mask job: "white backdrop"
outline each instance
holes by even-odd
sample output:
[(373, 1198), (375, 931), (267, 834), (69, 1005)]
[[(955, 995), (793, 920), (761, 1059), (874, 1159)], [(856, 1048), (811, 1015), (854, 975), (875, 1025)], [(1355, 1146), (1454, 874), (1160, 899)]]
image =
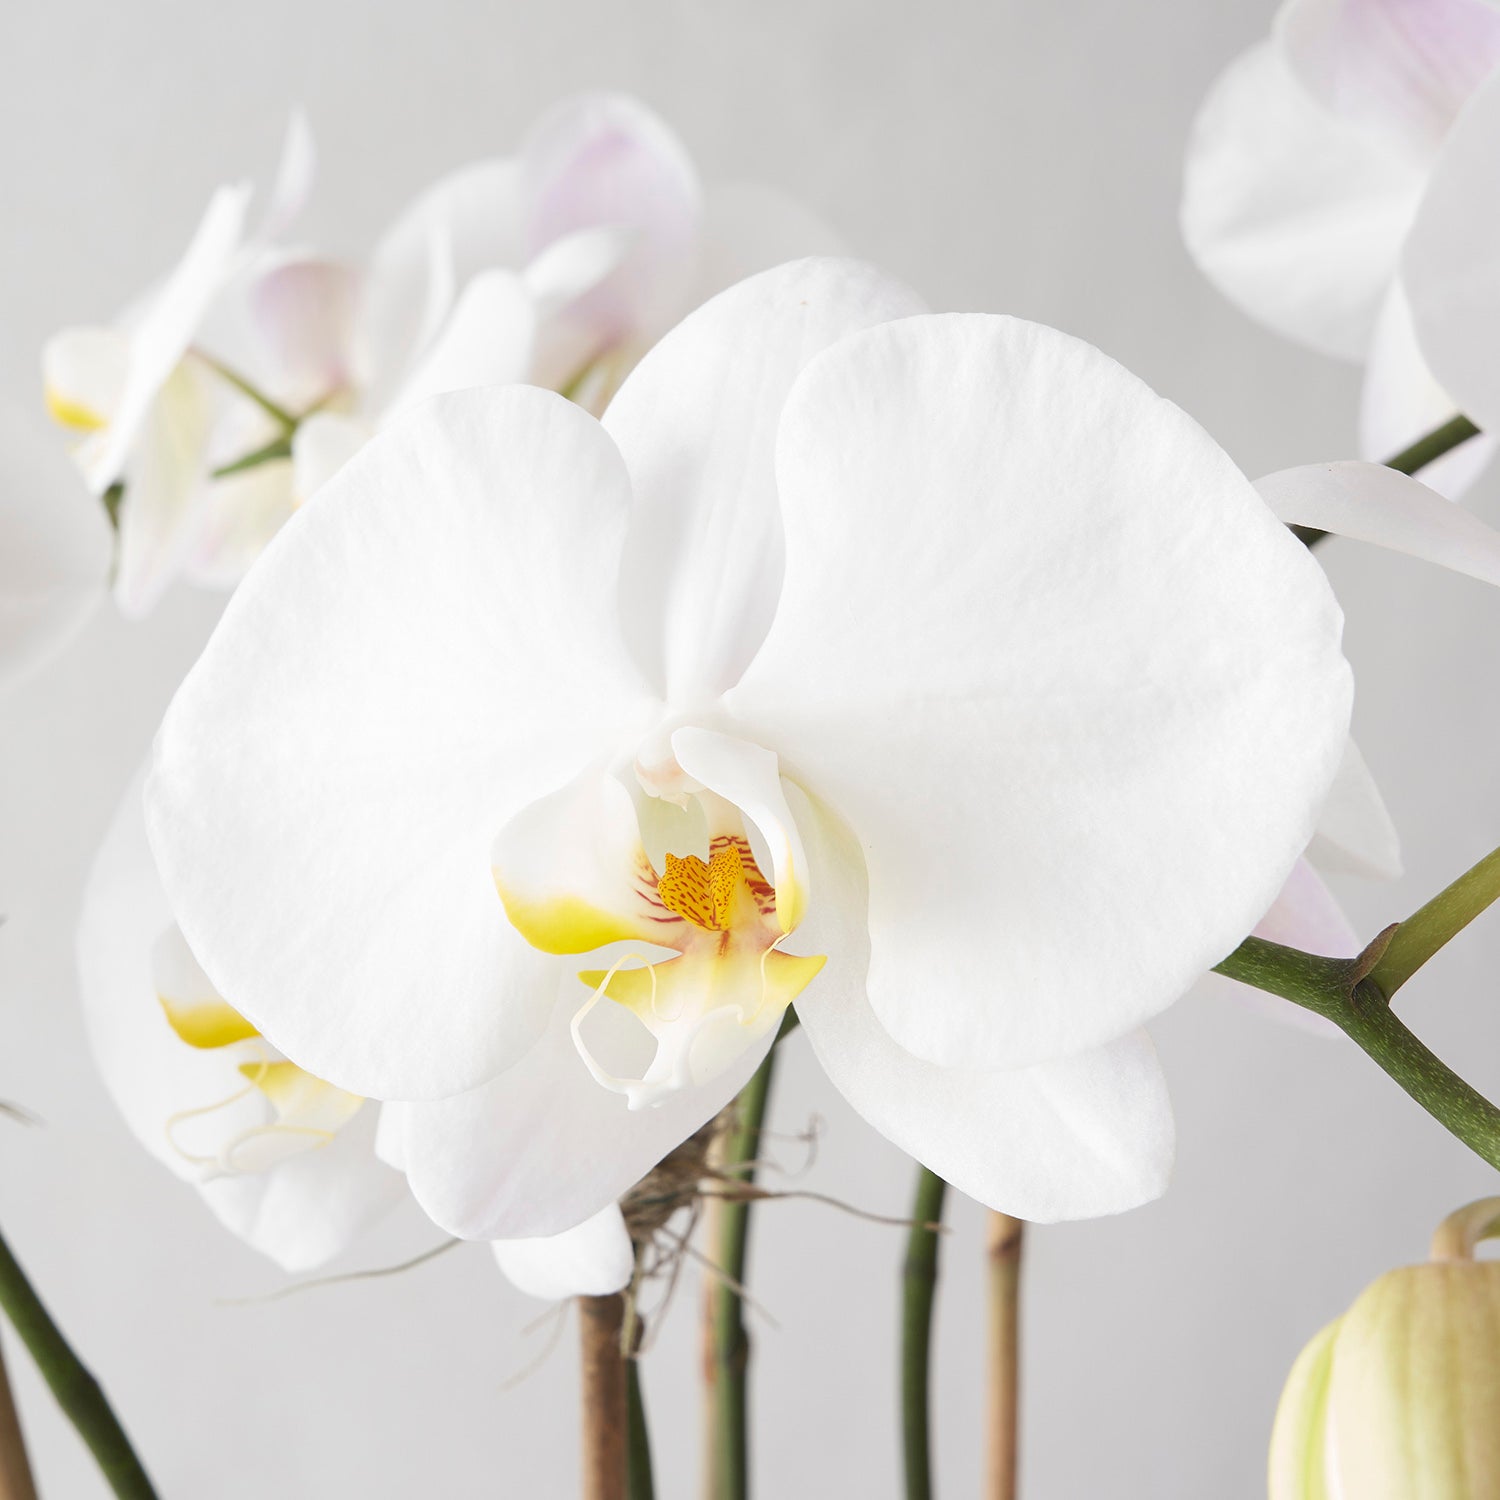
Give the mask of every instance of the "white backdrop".
[[(821, 211), (859, 252), (913, 281), (937, 307), (1009, 311), (1046, 320), (1101, 345), (1199, 418), (1251, 473), (1350, 453), (1354, 375), (1248, 325), (1200, 280), (1179, 246), (1174, 219), (1182, 139), (1215, 70), (1267, 26), (1269, 0), (902, 3), (898, 0), (555, 0), (525, 7), (472, 0), (260, 0), (245, 6), (76, 0), (63, 6), (8, 4), (0, 15), (0, 379), (6, 396), (36, 402), (36, 349), (54, 326), (104, 317), (174, 258), (215, 182), (270, 167), (289, 103), (306, 102), (322, 147), (323, 181), (306, 228), (354, 252), (423, 181), (461, 160), (505, 149), (536, 111), (580, 86), (634, 89), (676, 125), (709, 177), (778, 183)], [(147, 625), (128, 627), (104, 612), (59, 665), (0, 707), (0, 1093), (44, 1117), (39, 1129), (0, 1126), (0, 1224), (110, 1388), (168, 1497), (569, 1495), (575, 1486), (573, 1332), (519, 1384), (550, 1336), (475, 1246), (401, 1277), (240, 1306), (282, 1283), (128, 1138), (91, 1070), (78, 1015), (70, 936), (86, 865), (176, 683), (211, 626), (217, 602), (179, 590)], [(1182, 1145), (1175, 1186), (1163, 1203), (1121, 1219), (1034, 1232), (1026, 1262), (1025, 1493), (1029, 1499), (1222, 1500), (1260, 1495), (1269, 1414), (1300, 1344), (1380, 1270), (1421, 1255), (1429, 1229), (1451, 1206), (1494, 1189), (1493, 1177), (1348, 1046), (1317, 1042), (1206, 995), (1186, 1000), (1156, 1028), (1178, 1107)], [(1395, 887), (1349, 886), (1350, 907), (1367, 933), (1400, 915), (1500, 840), (1495, 662), (1500, 650), (1500, 594), (1425, 567), (1337, 542), (1324, 555), (1349, 615), (1348, 648), (1360, 681), (1355, 727), (1405, 837), (1409, 875)], [(901, 1233), (793, 1201), (759, 1211), (754, 1250), (759, 1496), (897, 1494), (894, 1357)], [(975, 1494), (980, 1464), (982, 1215), (960, 1202), (943, 1252), (936, 1423), (940, 1491)], [(1490, 1094), (1500, 1093), (1499, 917), (1483, 922), (1409, 987), (1402, 1009), (1428, 1041)], [(877, 1211), (903, 1211), (909, 1167), (844, 1108), (794, 1041), (779, 1080), (773, 1121), (788, 1133), (825, 1121), (812, 1185)], [(691, 1276), (645, 1368), (663, 1497), (696, 1493), (696, 1278)], [(46, 1497), (85, 1500), (104, 1491), (21, 1353), (7, 1344)], [(388, 1264), (438, 1238), (411, 1216), (350, 1257), (344, 1268)], [(1495, 522), (1500, 501), (1491, 482), (1471, 502)]]

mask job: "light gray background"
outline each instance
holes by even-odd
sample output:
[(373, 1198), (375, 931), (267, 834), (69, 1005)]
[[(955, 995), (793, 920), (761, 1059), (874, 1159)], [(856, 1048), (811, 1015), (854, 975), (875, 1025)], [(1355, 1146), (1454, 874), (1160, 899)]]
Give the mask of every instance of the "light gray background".
[[(1251, 473), (1349, 453), (1353, 374), (1253, 328), (1203, 284), (1179, 247), (1174, 220), (1182, 138), (1214, 71), (1266, 28), (1270, 0), (900, 3), (896, 0), (559, 0), (523, 6), (468, 1), (6, 4), (0, 23), (0, 378), (7, 394), (34, 400), (37, 345), (55, 325), (103, 317), (175, 257), (214, 183), (270, 164), (289, 102), (309, 105), (324, 159), (310, 233), (356, 252), (410, 192), (453, 163), (505, 149), (538, 109), (585, 85), (635, 89), (678, 127), (709, 179), (750, 177), (781, 185), (821, 210), (860, 252), (914, 281), (938, 307), (1016, 311), (1092, 339), (1197, 415)], [(148, 624), (129, 628), (105, 612), (57, 667), (0, 708), (0, 1095), (38, 1111), (43, 1129), (0, 1128), (0, 1223), (112, 1391), (168, 1497), (569, 1495), (575, 1486), (573, 1333), (514, 1389), (506, 1383), (546, 1346), (537, 1313), (471, 1246), (396, 1280), (310, 1291), (274, 1304), (223, 1306), (282, 1285), (127, 1137), (92, 1072), (77, 1012), (70, 937), (83, 875), (115, 801), (216, 613), (216, 601), (179, 590)], [(1299, 1346), (1380, 1270), (1418, 1256), (1436, 1219), (1495, 1180), (1349, 1046), (1320, 1043), (1204, 996), (1182, 1003), (1156, 1028), (1178, 1105), (1182, 1153), (1168, 1198), (1129, 1217), (1033, 1233), (1026, 1268), (1025, 1494), (1031, 1499), (1256, 1497), (1273, 1400)], [(1405, 836), (1409, 875), (1395, 887), (1349, 887), (1356, 920), (1373, 933), (1500, 841), (1494, 693), (1500, 595), (1417, 564), (1339, 542), (1322, 553), (1345, 604), (1359, 691), (1356, 728)], [(758, 1214), (753, 1286), (769, 1316), (756, 1333), (760, 1497), (897, 1494), (893, 1359), (901, 1235), (816, 1206), (787, 1202)], [(938, 1319), (936, 1440), (942, 1493), (975, 1494), (979, 1471), (981, 1213), (956, 1205)], [(1499, 918), (1482, 923), (1412, 985), (1402, 1008), (1431, 1043), (1492, 1095), (1500, 1091)], [(826, 1122), (811, 1184), (885, 1213), (903, 1211), (909, 1168), (844, 1108), (794, 1041), (777, 1087), (776, 1126)], [(696, 1277), (690, 1276), (646, 1367), (662, 1496), (696, 1493)], [(103, 1490), (19, 1351), (7, 1345), (46, 1496), (84, 1499)], [(386, 1264), (436, 1238), (410, 1217), (349, 1258), (348, 1266)], [(1493, 483), (1472, 503), (1500, 520)]]

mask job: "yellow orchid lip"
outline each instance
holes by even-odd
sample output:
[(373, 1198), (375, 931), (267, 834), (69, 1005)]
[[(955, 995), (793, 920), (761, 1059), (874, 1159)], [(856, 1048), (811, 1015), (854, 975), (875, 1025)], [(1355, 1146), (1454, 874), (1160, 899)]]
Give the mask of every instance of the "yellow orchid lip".
[(82, 402), (69, 397), (53, 386), (47, 384), (44, 388), (44, 400), (48, 413), (59, 425), (81, 432), (98, 431), (107, 425), (107, 419)]

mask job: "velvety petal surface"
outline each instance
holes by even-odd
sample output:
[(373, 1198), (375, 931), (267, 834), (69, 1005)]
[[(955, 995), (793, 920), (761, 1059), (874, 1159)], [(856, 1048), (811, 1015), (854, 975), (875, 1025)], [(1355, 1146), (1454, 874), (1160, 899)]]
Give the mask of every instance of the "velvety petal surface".
[(1419, 481), (1382, 465), (1350, 460), (1280, 471), (1256, 481), (1256, 487), (1269, 507), (1284, 522), (1331, 532), (1411, 555), (1489, 583), (1500, 583), (1500, 533)]
[(619, 1206), (610, 1205), (583, 1223), (558, 1235), (539, 1238), (495, 1241), (491, 1247), (499, 1268), (519, 1290), (543, 1300), (559, 1300), (575, 1296), (603, 1296), (620, 1290), (628, 1284), (634, 1272), (634, 1252)]
[[(571, 1017), (589, 996), (566, 960), (551, 959), (560, 994), (545, 1036), (519, 1062), (480, 1088), (448, 1099), (385, 1106), (392, 1123), (381, 1135), (400, 1133), (394, 1155), (404, 1162), (411, 1190), (430, 1217), (448, 1232), (469, 1239), (511, 1239), (555, 1235), (579, 1225), (622, 1197), (639, 1179), (729, 1103), (749, 1079), (773, 1041), (768, 1034), (708, 1083), (670, 1093), (653, 1107), (631, 1110), (624, 1095), (596, 1084), (575, 1047), (570, 1030)], [(622, 1007), (606, 1001), (590, 1017), (590, 1046), (619, 1072), (639, 1075), (653, 1045), (643, 1026)]]
[(29, 421), (8, 403), (0, 403), (0, 688), (12, 685), (40, 667), (75, 634), (106, 595), (113, 539), (102, 505), (87, 489), (57, 435), (40, 422)]
[(955, 1186), (988, 1206), (1037, 1223), (1118, 1213), (1156, 1198), (1167, 1186), (1174, 1153), (1174, 1126), (1164, 1081), (1152, 1044), (1143, 1031), (1056, 1063), (1006, 1071), (940, 1067), (917, 1059), (893, 1041), (871, 1009), (864, 993), (870, 952), (864, 862), (858, 843), (830, 812), (793, 789), (795, 811), (809, 847), (815, 896), (800, 935), (830, 955), (830, 963), (797, 1004), (798, 1015), (819, 1061), (853, 1107), (882, 1134)]
[(1017, 1067), (1067, 1056), (1118, 1038), (1167, 1006), (1239, 942), (1268, 908), (1309, 838), (1346, 740), (1352, 683), (1339, 647), (1342, 619), (1324, 575), (1223, 453), (1190, 419), (1092, 347), (1049, 329), (1000, 316), (911, 318), (847, 337), (809, 366), (787, 399), (776, 461), (788, 565), (772, 631), (728, 702), (753, 742), (775, 746), (784, 770), (844, 816), (864, 847), (870, 880), (870, 1004), (892, 1037), (924, 1060), (976, 1067)]
[(1500, 372), (1493, 355), (1500, 328), (1500, 204), (1492, 188), (1500, 165), (1500, 79), (1498, 75), (1480, 90), (1452, 130), (1438, 160), (1402, 258), (1402, 280), (1411, 303), (1418, 341), (1436, 380), (1454, 398), (1458, 408), (1487, 431), (1500, 429)]
[(854, 330), (924, 311), (914, 293), (872, 267), (854, 261), (806, 260), (781, 266), (734, 286), (693, 313), (651, 350), (610, 404), (603, 421), (629, 466), (636, 500), (619, 589), (627, 636), (645, 670), (672, 703), (690, 705), (721, 692), (737, 680), (766, 632), (780, 591), (784, 544), (773, 466), (777, 426), (788, 390), (804, 365), (821, 350)]
[(1308, 94), (1269, 42), (1243, 53), (1219, 78), (1194, 123), (1187, 155), (1180, 223), (1189, 252), (1216, 287), (1246, 313), (1279, 333), (1325, 353), (1361, 359), (1423, 187), (1423, 166), (1382, 136), (1338, 118)]
[(147, 802), (154, 852), (184, 932), (208, 973), (276, 1046), (311, 1072), (352, 1092), (379, 1098), (442, 1095), (479, 1084), (515, 1058), (535, 1037), (552, 994), (537, 984), (538, 956), (508, 924), (490, 874), (490, 844), (511, 816), (605, 753), (629, 742), (643, 689), (617, 637), (613, 592), (629, 491), (619, 456), (593, 420), (553, 393), (511, 386), (438, 396), (376, 438), (295, 514), (234, 596), (213, 639), (179, 692), (159, 735)]

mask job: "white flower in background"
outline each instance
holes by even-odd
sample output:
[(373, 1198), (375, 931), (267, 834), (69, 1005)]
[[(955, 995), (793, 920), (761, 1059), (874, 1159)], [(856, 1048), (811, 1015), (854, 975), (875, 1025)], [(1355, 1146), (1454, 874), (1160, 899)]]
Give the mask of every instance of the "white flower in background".
[(104, 596), (111, 556), (111, 535), (106, 517), (63, 455), (11, 405), (0, 405), (0, 688), (8, 687), (30, 674), (65, 644), (83, 624)]
[[(1500, 60), (1500, 10), (1486, 0), (1283, 0), (1270, 37), (1238, 58), (1217, 82), (1197, 119), (1188, 152), (1181, 220), (1188, 248), (1213, 283), (1248, 314), (1283, 334), (1323, 352), (1367, 364), (1360, 420), (1360, 451), (1373, 460), (1386, 458), (1472, 403), (1438, 364), (1429, 330), (1412, 328), (1410, 265), (1401, 265), (1409, 233), (1433, 174), (1450, 149), (1454, 122)], [(1462, 491), (1488, 460), (1494, 444), (1483, 437), (1472, 440), (1423, 472), (1425, 480), (1447, 495)], [(1465, 211), (1490, 200), (1486, 179), (1464, 201)]]
[[(213, 470), (289, 434), (290, 426), (252, 394), (284, 387), (293, 399), (299, 371), (271, 368), (273, 347), (298, 348), (309, 335), (300, 309), (287, 308), (300, 322), (280, 336), (267, 329), (265, 344), (253, 327), (252, 311), (279, 311), (280, 302), (263, 300), (257, 281), (280, 262), (273, 245), (299, 211), (310, 189), (315, 155), (303, 117), (294, 115), (262, 224), (248, 235), (249, 183), (217, 189), (179, 264), (109, 327), (73, 327), (51, 338), (43, 353), (44, 390), (53, 417), (80, 437), (74, 455), (92, 491), (117, 506), (119, 536), (113, 593), (120, 610), (131, 617), (146, 613), (178, 572), (217, 584), (226, 572), (235, 578), (285, 514), (285, 483), (275, 488), (275, 473), (255, 471), (217, 491), (210, 481)], [(221, 501), (235, 501), (228, 514), (218, 508)]]
[(306, 498), (393, 416), (435, 393), (478, 385), (525, 382), (559, 390), (597, 413), (646, 349), (691, 309), (736, 280), (784, 260), (839, 250), (830, 231), (808, 212), (770, 189), (741, 184), (704, 191), (686, 149), (663, 121), (638, 101), (619, 94), (586, 94), (563, 101), (536, 122), (512, 157), (482, 160), (452, 172), (422, 193), (382, 236), (371, 258), (352, 330), (350, 390), (302, 424), (294, 440), (298, 496)]
[[(224, 1226), (289, 1272), (307, 1272), (342, 1252), (407, 1194), (403, 1178), (375, 1153), (379, 1106), (326, 1084), (282, 1057), (212, 986), (181, 937), (150, 858), (141, 802), (143, 776), (138, 777), (117, 813), (87, 886), (78, 940), (81, 989), (90, 1044), (112, 1097), (142, 1145), (180, 1177), (193, 1183)], [(613, 1292), (631, 1280), (635, 1254), (619, 1208), (612, 1203), (586, 1223), (556, 1237), (492, 1245), (497, 1264), (522, 1291), (545, 1298)]]
[(394, 424), (302, 510), (242, 587), (163, 724), (147, 799), (153, 846), (182, 929), (214, 980), (287, 1056), (351, 1092), (414, 1103), (388, 1106), (381, 1139), (431, 1216), (477, 1239), (553, 1234), (592, 1218), (723, 1106), (759, 1062), (793, 999), (814, 1050), (849, 1101), (889, 1138), (977, 1199), (1037, 1221), (1122, 1210), (1161, 1192), (1172, 1156), (1170, 1112), (1150, 1041), (1137, 1029), (1240, 941), (1270, 905), (1307, 842), (1344, 748), (1350, 693), (1338, 612), (1321, 570), (1196, 424), (1095, 350), (1050, 330), (999, 316), (929, 317), (905, 288), (856, 263), (808, 260), (750, 279), (693, 314), (647, 355), (598, 423), (575, 405), (523, 386), (442, 397)]

